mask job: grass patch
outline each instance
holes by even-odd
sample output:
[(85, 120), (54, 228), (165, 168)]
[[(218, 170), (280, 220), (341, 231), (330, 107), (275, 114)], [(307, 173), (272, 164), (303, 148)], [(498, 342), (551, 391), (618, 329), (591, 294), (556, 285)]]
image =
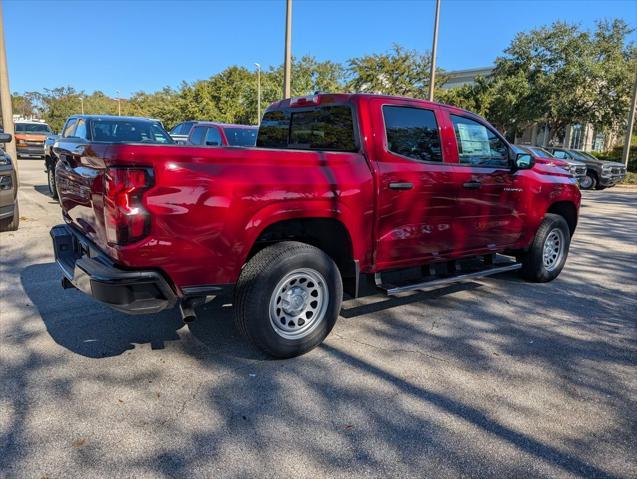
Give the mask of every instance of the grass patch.
[(635, 172), (629, 172), (631, 171), (627, 172), (625, 177), (621, 183), (619, 184), (637, 185), (637, 173)]

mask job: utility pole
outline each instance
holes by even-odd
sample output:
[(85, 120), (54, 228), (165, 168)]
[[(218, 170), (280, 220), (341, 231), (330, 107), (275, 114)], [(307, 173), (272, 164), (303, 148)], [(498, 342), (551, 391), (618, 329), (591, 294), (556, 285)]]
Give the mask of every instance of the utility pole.
[(17, 170), (18, 166), (12, 107), (12, 102), (10, 90), (4, 33), (4, 26), (2, 10), (2, 3), (0, 3), (0, 105), (2, 112), (2, 117), (4, 132), (12, 135), (12, 141), (8, 143), (3, 147), (11, 157)]
[(84, 112), (84, 100), (83, 96), (81, 96), (79, 97), (81, 104), (81, 113), (83, 116)]
[(260, 80), (261, 66), (259, 63), (254, 63), (257, 69), (257, 125), (259, 125), (261, 120), (261, 84)]
[(117, 101), (118, 107), (118, 116), (121, 116), (121, 110), (120, 95), (120, 91), (118, 90), (116, 90)]
[(635, 114), (637, 107), (637, 76), (636, 74), (635, 82), (633, 86), (632, 95), (631, 106), (629, 110), (626, 133), (625, 135), (624, 144), (622, 155), (622, 160), (625, 166), (628, 167), (628, 163), (633, 130), (635, 121)]
[(432, 49), (431, 64), (430, 79), (428, 100), (433, 102), (434, 98), (435, 79), (436, 61), (437, 50), (438, 34), (439, 16), (440, 10), (440, 0), (436, 0), (435, 20), (434, 27), (433, 44)]
[(286, 0), (286, 19), (285, 42), (284, 72), (283, 98), (286, 99), (291, 97), (291, 34), (292, 12), (292, 0)]

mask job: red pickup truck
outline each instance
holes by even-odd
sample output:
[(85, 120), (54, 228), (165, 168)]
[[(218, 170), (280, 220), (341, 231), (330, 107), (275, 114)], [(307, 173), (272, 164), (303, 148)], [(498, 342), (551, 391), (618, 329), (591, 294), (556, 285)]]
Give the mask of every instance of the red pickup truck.
[(322, 342), (337, 320), (344, 292), (354, 297), (372, 288), (390, 295), (517, 269), (530, 281), (551, 281), (562, 271), (578, 218), (580, 194), (576, 181), (566, 170), (548, 165), (535, 165), (529, 154), (515, 154), (505, 139), (482, 118), (458, 108), (414, 99), (361, 94), (323, 94), (274, 102), (265, 112), (255, 148), (231, 147), (210, 148), (171, 144), (169, 136), (145, 134), (143, 143), (96, 141), (91, 135), (105, 126), (87, 116), (83, 139), (58, 142), (56, 180), (65, 223), (51, 229), (56, 259), (63, 272), (62, 286), (77, 288), (116, 309), (131, 313), (152, 313), (179, 304), (184, 321), (195, 319), (195, 307), (213, 295), (232, 295), (237, 326), (256, 346), (276, 357), (289, 357), (304, 353)]

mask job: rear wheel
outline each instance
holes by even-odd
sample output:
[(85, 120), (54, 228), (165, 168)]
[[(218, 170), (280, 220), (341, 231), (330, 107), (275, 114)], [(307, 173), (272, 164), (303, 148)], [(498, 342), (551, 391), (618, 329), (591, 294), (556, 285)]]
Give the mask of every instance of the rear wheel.
[(19, 210), (18, 199), (16, 198), (14, 205), (14, 209), (13, 214), (11, 217), (0, 220), (0, 231), (16, 231), (19, 226)]
[(556, 278), (564, 267), (570, 246), (570, 231), (566, 222), (562, 216), (554, 214), (547, 214), (539, 227), (532, 244), (528, 251), (518, 256), (518, 260), (522, 263), (521, 275), (527, 279), (536, 282), (547, 282)]
[(239, 330), (259, 348), (271, 356), (285, 358), (300, 355), (319, 345), (332, 329), (339, 314), (342, 298), (342, 280), (338, 269), (333, 260), (320, 249), (303, 243), (293, 242), (281, 242), (266, 248), (255, 255), (245, 266), (238, 281), (235, 302), (235, 321)]
[(585, 177), (584, 176), (580, 182), (580, 188), (584, 190), (588, 190), (595, 189), (595, 188), (597, 184), (597, 179), (594, 173), (588, 171)]

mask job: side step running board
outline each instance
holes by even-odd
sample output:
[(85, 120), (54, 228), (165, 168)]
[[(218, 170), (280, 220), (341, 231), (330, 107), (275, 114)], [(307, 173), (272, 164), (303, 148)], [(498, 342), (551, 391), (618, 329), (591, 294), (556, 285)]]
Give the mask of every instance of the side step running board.
[(517, 270), (522, 267), (522, 263), (509, 263), (501, 266), (497, 265), (473, 272), (463, 273), (441, 277), (440, 276), (417, 283), (398, 286), (383, 283), (380, 272), (375, 274), (375, 282), (377, 287), (385, 291), (389, 295), (393, 295), (409, 291), (427, 288), (434, 288), (446, 285), (461, 282), (473, 278), (483, 277), (495, 274)]

